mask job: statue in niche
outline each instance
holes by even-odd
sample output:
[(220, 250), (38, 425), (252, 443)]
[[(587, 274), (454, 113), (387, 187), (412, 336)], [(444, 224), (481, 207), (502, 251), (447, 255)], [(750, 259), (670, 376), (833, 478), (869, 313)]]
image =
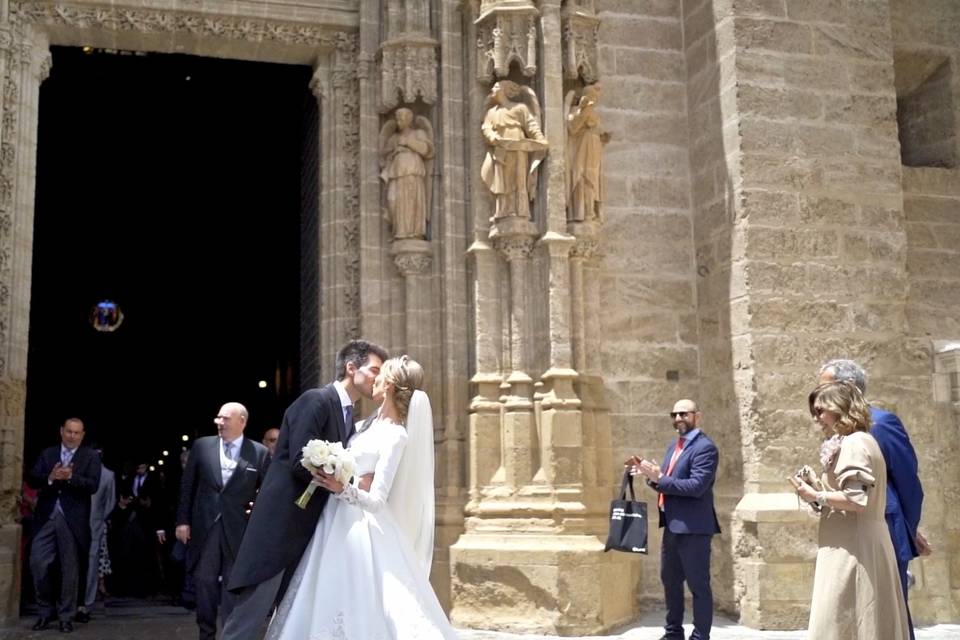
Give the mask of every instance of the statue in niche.
[(599, 220), (601, 216), (603, 196), (603, 147), (610, 139), (610, 134), (602, 130), (599, 116), (596, 112), (596, 105), (601, 95), (600, 84), (593, 84), (585, 87), (577, 104), (573, 105), (574, 91), (568, 93), (565, 102), (567, 106), (566, 112), (567, 138), (566, 152), (568, 219), (573, 222)]
[(381, 178), (386, 184), (386, 216), (391, 226), (394, 239), (426, 239), (427, 226), (430, 216), (430, 195), (429, 182), (434, 154), (433, 131), (431, 123), (425, 116), (415, 116), (410, 109), (402, 107), (396, 110), (393, 117), (382, 127), (379, 138), (379, 151), (381, 167)]
[(492, 220), (513, 216), (528, 219), (530, 215), (530, 203), (536, 194), (538, 168), (546, 154), (549, 145), (540, 128), (540, 107), (535, 93), (529, 88), (508, 80), (501, 80), (494, 84), (489, 95), (488, 108), (481, 129), (488, 147), (481, 169), (481, 178), (495, 198), (495, 210)]

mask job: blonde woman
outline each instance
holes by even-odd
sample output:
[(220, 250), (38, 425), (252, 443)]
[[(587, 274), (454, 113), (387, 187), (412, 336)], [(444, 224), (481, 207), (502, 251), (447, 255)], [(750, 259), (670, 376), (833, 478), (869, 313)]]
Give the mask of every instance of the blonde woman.
[(884, 516), (886, 499), (886, 467), (880, 447), (869, 431), (871, 420), (868, 406), (858, 388), (846, 382), (833, 382), (818, 386), (809, 396), (809, 408), (824, 437), (820, 452), (823, 488), (819, 491), (800, 479), (796, 483), (798, 496), (821, 508), (815, 576), (808, 632), (810, 640), (909, 640), (908, 620), (893, 548)]
[(405, 355), (385, 361), (373, 384), (373, 398), (381, 403), (375, 418), (361, 425), (347, 447), (357, 460), (356, 479), (345, 486), (329, 475), (315, 473), (318, 484), (336, 498), (327, 505), (266, 635), (270, 640), (303, 640), (307, 638), (406, 639), (452, 639), (457, 638), (428, 581), (433, 542), (433, 447), (432, 414), (427, 396), (420, 388), (424, 374), (419, 364)]

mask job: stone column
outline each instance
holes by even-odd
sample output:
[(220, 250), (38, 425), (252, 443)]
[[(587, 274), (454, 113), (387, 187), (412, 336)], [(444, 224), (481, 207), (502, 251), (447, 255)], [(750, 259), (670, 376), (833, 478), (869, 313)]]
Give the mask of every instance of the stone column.
[[(542, 70), (542, 118), (550, 155), (540, 169), (540, 190), (531, 217), (498, 217), (491, 223), (492, 201), (479, 202), (475, 214), (477, 238), (470, 250), (475, 262), (475, 298), (477, 373), (473, 378), (478, 392), (471, 405), (470, 442), (470, 495), (464, 534), (451, 549), (453, 620), (464, 627), (572, 635), (599, 633), (632, 617), (637, 563), (602, 553), (610, 495), (608, 481), (598, 481), (597, 466), (610, 467), (609, 438), (598, 438), (596, 431), (604, 427), (591, 417), (587, 427), (575, 387), (579, 375), (573, 365), (572, 317), (587, 315), (569, 295), (572, 268), (569, 257), (576, 240), (567, 230), (564, 151), (563, 72), (559, 48), (563, 21), (558, 0), (537, 3), (483, 0), (476, 23), (478, 48), (477, 77), (484, 84), (511, 74), (511, 66), (530, 77)], [(541, 32), (547, 56), (537, 68), (536, 47), (526, 46)], [(484, 112), (475, 109), (478, 123)], [(597, 448), (598, 439), (608, 446)]]
[(529, 311), (531, 293), (528, 287), (530, 257), (537, 229), (529, 221), (516, 218), (500, 219), (491, 236), (495, 246), (507, 262), (509, 275), (509, 338), (510, 372), (506, 380), (507, 388), (503, 420), (505, 481), (508, 486), (519, 487), (530, 483), (539, 467), (539, 459), (532, 402), (533, 380), (530, 374), (532, 346)]
[(24, 421), (27, 350), (30, 303), (39, 89), (41, 83), (49, 75), (51, 60), (46, 36), (27, 26), (8, 23), (4, 14), (0, 27), (0, 74), (3, 84), (0, 94), (0, 109), (3, 115), (0, 130), (0, 548), (13, 551), (0, 557), (0, 627), (15, 624), (18, 619), (20, 591), (20, 525), (13, 521), (23, 470)]
[[(390, 253), (405, 282), (404, 313), (405, 338), (404, 342), (406, 352), (416, 355), (425, 366), (431, 359), (435, 335), (431, 318), (433, 293), (431, 283), (432, 250), (429, 241), (415, 239), (400, 239), (392, 241)], [(436, 396), (433, 388), (428, 388), (427, 393), (432, 397)], [(437, 375), (430, 378), (435, 380)]]
[(360, 266), (361, 262), (360, 157), (360, 118), (357, 67), (357, 38), (353, 36), (344, 39), (334, 51), (322, 53), (317, 59), (311, 86), (314, 95), (318, 97), (320, 114), (321, 184), (319, 209), (320, 261), (318, 276), (321, 280), (320, 293), (320, 380), (332, 380), (335, 352), (349, 339), (358, 337), (361, 329)]

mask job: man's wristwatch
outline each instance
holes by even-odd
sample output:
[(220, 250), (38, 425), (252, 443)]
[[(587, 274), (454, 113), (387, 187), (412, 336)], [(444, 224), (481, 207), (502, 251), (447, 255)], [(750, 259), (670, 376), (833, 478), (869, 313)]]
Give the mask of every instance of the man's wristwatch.
[(815, 502), (822, 508), (827, 506), (827, 494), (824, 490), (819, 492), (817, 492)]

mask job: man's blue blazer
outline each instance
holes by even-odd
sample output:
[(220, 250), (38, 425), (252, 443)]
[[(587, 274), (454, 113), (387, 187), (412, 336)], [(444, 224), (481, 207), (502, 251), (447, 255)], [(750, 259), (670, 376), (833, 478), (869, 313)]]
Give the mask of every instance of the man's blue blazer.
[[(721, 533), (714, 506), (713, 490), (719, 459), (718, 448), (701, 430), (687, 441), (671, 475), (662, 477), (659, 483), (650, 485), (665, 495), (664, 511), (660, 513), (659, 527), (667, 527), (673, 534), (705, 534), (710, 535)], [(675, 439), (668, 448), (661, 469), (665, 474), (676, 445)]]
[(915, 539), (920, 519), (924, 493), (918, 475), (918, 463), (916, 454), (903, 424), (895, 414), (871, 407), (872, 426), (871, 433), (878, 442), (887, 466), (887, 499), (885, 515), (899, 564), (905, 564), (918, 555)]

